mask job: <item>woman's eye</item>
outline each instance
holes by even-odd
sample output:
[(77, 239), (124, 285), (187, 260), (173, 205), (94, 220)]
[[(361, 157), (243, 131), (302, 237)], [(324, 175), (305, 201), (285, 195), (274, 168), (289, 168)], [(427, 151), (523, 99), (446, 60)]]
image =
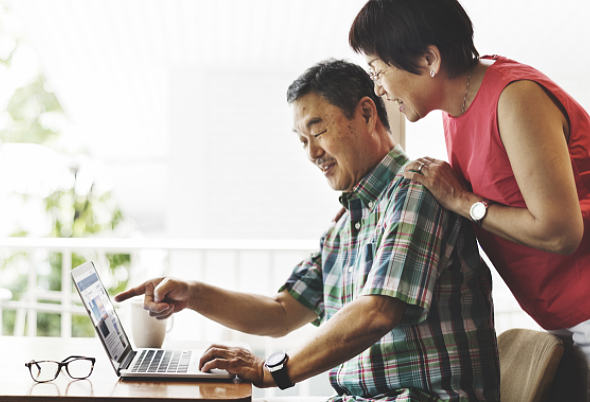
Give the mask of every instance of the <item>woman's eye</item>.
[(313, 135), (315, 138), (319, 138), (322, 134), (326, 133), (327, 130), (324, 130), (324, 131), (317, 134), (313, 134)]

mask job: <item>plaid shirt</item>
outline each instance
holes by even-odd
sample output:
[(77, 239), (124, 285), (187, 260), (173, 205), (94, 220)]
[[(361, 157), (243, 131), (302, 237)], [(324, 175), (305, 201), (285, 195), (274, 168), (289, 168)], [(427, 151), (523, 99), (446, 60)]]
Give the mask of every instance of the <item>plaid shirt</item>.
[(281, 290), (287, 289), (294, 298), (318, 315), (315, 326), (328, 320), (345, 305), (364, 295), (385, 295), (397, 298), (408, 304), (400, 324), (375, 344), (357, 356), (330, 371), (330, 382), (339, 395), (331, 399), (335, 401), (374, 399), (386, 401), (499, 401), (499, 362), (493, 323), (490, 272), (481, 259), (470, 223), (459, 216), (444, 209), (424, 187), (403, 177), (403, 166), (410, 161), (397, 146), (349, 193), (343, 193), (339, 200), (347, 211), (322, 238), (320, 251), (299, 264)]

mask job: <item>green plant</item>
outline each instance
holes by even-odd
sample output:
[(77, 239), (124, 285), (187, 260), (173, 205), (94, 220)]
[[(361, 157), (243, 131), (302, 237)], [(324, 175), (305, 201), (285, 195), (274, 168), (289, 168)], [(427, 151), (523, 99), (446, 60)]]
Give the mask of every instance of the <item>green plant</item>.
[[(40, 195), (40, 192), (14, 191), (11, 196), (20, 198), (23, 202), (35, 199), (39, 202), (33, 204), (39, 206), (50, 224), (46, 237), (84, 237), (108, 234), (118, 228), (125, 219), (109, 191), (101, 190), (96, 184), (100, 177), (84, 177), (84, 183), (91, 182), (90, 186), (81, 185), (80, 175), (84, 175), (84, 165), (90, 158), (76, 158), (77, 164), (70, 166), (69, 177), (64, 178), (62, 187), (53, 189), (49, 194)], [(60, 152), (64, 159), (73, 159), (70, 154), (61, 151), (72, 147), (63, 145), (60, 125), (67, 121), (64, 111), (55, 93), (51, 90), (40, 67), (28, 80), (15, 90), (0, 109), (0, 118), (5, 123), (0, 125), (0, 147), (7, 143), (25, 143), (38, 144)], [(31, 255), (24, 252), (10, 252), (0, 249), (0, 285), (12, 291), (14, 300), (20, 300), (28, 286), (28, 270), (32, 263)], [(8, 22), (14, 20), (6, 6), (0, 2), (0, 69), (11, 69), (22, 48), (31, 49), (18, 31)], [(62, 253), (45, 253), (45, 255), (34, 255), (37, 274), (37, 288), (49, 291), (61, 291)], [(119, 292), (127, 286), (127, 275), (116, 275), (120, 270), (129, 270), (130, 254), (113, 254), (106, 256), (109, 263), (109, 271), (115, 280), (111, 280), (110, 292)], [(60, 314), (38, 312), (37, 317), (37, 335), (42, 336), (60, 336)], [(84, 316), (72, 316), (72, 336), (92, 336), (94, 332), (88, 318)], [(3, 324), (2, 333), (11, 334), (14, 330), (16, 315), (14, 311), (5, 310), (2, 317)], [(97, 256), (72, 254), (72, 263), (74, 267)], [(9, 234), (14, 237), (26, 237), (30, 232), (22, 225)]]

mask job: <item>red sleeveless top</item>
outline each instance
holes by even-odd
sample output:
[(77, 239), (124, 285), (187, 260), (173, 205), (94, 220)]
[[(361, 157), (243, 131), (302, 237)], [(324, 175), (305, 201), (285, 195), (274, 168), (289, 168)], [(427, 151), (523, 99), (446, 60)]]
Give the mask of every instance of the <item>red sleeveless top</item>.
[(474, 225), (478, 240), (481, 246), (511, 290), (521, 307), (543, 327), (548, 330), (568, 328), (590, 319), (590, 116), (571, 96), (540, 72), (530, 67), (502, 57), (493, 56), (495, 63), (488, 68), (478, 93), (467, 111), (457, 119), (443, 112), (443, 120), (448, 157), (451, 167), (470, 184), (474, 193), (498, 203), (512, 207), (527, 208), (516, 181), (506, 152), (500, 138), (497, 122), (497, 107), (500, 94), (509, 83), (519, 80), (528, 80), (536, 82), (548, 90), (561, 102), (569, 117), (570, 127), (569, 151), (584, 223), (584, 234), (581, 244), (573, 255), (567, 256), (552, 254), (503, 239)]

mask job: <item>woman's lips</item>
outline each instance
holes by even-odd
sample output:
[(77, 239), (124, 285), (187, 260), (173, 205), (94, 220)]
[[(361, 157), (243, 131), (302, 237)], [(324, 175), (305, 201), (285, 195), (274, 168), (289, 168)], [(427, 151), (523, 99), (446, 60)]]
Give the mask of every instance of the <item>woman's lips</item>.
[(388, 98), (389, 101), (392, 101), (398, 104), (399, 106), (399, 111), (402, 113), (404, 113), (405, 109), (405, 105), (403, 101), (399, 99), (390, 99)]

